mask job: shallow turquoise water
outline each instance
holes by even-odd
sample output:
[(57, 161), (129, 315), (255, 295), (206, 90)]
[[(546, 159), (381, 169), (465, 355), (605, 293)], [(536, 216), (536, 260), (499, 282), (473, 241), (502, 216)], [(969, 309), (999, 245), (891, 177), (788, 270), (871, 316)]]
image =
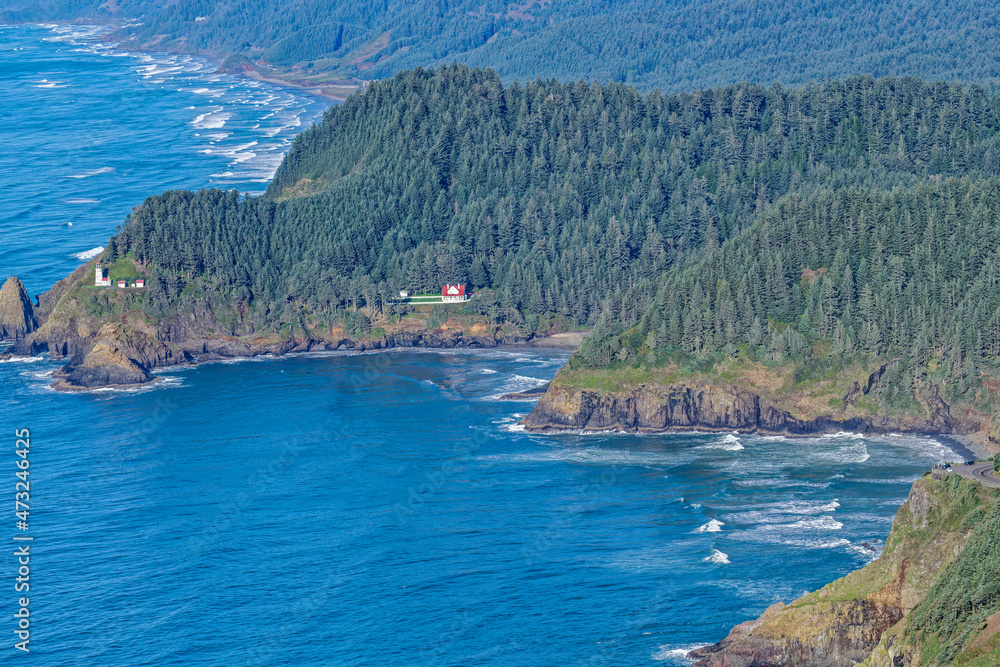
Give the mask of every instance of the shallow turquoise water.
[[(499, 393), (536, 386), (556, 374), (566, 353), (510, 350), (309, 356), (214, 364), (168, 372), (155, 389), (64, 395), (47, 388), (57, 363), (44, 358), (0, 363), (0, 427), (8, 434), (9, 486), (13, 489), (13, 429), (32, 429), (32, 653), (16, 659), (30, 665), (683, 665), (684, 649), (716, 640), (778, 599), (787, 602), (873, 559), (912, 480), (950, 451), (931, 438), (835, 436), (795, 441), (728, 434), (534, 436), (516, 426), (532, 404), (498, 401)], [(323, 103), (282, 91), (220, 77), (180, 57), (114, 55), (84, 41), (37, 26), (0, 29), (0, 81), (7, 97), (0, 140), (1, 266), (39, 292), (80, 264), (72, 254), (101, 245), (132, 204), (165, 188), (219, 183), (252, 191), (272, 163), (240, 156), (288, 141), (295, 117), (304, 126)], [(17, 603), (8, 583), (0, 582), (0, 618), (10, 619)], [(0, 555), (0, 577), (13, 578), (14, 558)], [(208, 132), (231, 133), (212, 144)], [(10, 645), (0, 648), (5, 661), (15, 653)]]

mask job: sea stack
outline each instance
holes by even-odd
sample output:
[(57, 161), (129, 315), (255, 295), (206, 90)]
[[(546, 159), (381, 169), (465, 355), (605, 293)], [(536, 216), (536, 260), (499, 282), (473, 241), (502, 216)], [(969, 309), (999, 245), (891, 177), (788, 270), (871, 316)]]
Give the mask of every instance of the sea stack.
[(19, 339), (31, 332), (37, 327), (32, 303), (22, 282), (16, 276), (10, 276), (0, 290), (0, 338), (8, 338)]

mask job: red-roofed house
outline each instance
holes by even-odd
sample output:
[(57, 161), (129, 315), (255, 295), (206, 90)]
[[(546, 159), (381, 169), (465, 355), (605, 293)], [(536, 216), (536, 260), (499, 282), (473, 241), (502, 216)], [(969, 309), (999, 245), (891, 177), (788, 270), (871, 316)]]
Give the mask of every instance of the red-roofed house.
[(468, 300), (469, 298), (465, 291), (465, 285), (444, 285), (442, 289), (442, 302), (459, 302)]

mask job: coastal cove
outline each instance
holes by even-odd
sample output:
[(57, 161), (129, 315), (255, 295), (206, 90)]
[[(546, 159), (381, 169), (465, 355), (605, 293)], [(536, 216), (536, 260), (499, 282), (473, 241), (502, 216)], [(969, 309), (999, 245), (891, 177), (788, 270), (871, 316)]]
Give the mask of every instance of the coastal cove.
[[(715, 640), (777, 600), (788, 601), (872, 560), (880, 552), (893, 513), (923, 469), (955, 454), (932, 438), (837, 435), (800, 440), (726, 434), (527, 434), (516, 424), (532, 405), (498, 398), (548, 381), (565, 361), (566, 352), (504, 348), (493, 350), (405, 350), (360, 354), (331, 353), (221, 362), (163, 372), (164, 382), (147, 388), (62, 395), (47, 387), (58, 364), (43, 358), (0, 362), (0, 382), (12, 389), (0, 419), (29, 426), (39, 451), (32, 463), (39, 494), (38, 543), (50, 545), (39, 559), (39, 659), (67, 650), (91, 662), (121, 666), (145, 659), (166, 665), (205, 660), (217, 664), (292, 664), (408, 660), (426, 664), (522, 665), (596, 659), (607, 665), (683, 664), (686, 650)], [(106, 605), (113, 630), (90, 642), (93, 617), (78, 611)], [(263, 601), (281, 598), (293, 620), (281, 632)], [(183, 613), (198, 606), (197, 619)]]
[[(0, 335), (14, 344), (0, 359), (0, 423), (32, 432), (32, 655), (41, 665), (326, 665), (333, 664), (690, 666), (694, 655), (729, 667), (715, 643), (740, 624), (768, 615), (849, 573), (877, 571), (879, 627), (900, 619), (909, 560), (940, 570), (948, 545), (989, 543), (968, 534), (994, 504), (971, 484), (921, 478), (932, 464), (984, 456), (983, 442), (964, 438), (981, 425), (933, 381), (921, 385), (906, 420), (865, 399), (894, 388), (893, 362), (857, 352), (850, 366), (803, 382), (781, 362), (786, 347), (721, 351), (714, 384), (693, 365), (680, 374), (653, 330), (620, 334), (592, 318), (600, 304), (586, 289), (608, 279), (573, 276), (558, 252), (532, 198), (523, 226), (509, 217), (474, 238), (477, 255), (457, 242), (500, 198), (474, 198), (475, 173), (436, 171), (446, 161), (425, 115), (420, 133), (394, 129), (432, 151), (385, 179), (388, 150), (360, 148), (340, 127), (357, 131), (394, 104), (411, 109), (412, 91), (450, 85), (486, 107), (508, 94), (493, 74), (453, 68), (380, 82), (335, 110), (351, 121), (296, 133), (320, 117), (326, 101), (216, 72), (213, 65), (189, 56), (122, 52), (96, 41), (97, 29), (53, 26), (0, 26), (0, 56), (20, 125), (0, 138), (0, 187), (7, 203), (1, 263), (13, 275), (0, 290)], [(422, 295), (447, 273), (467, 301), (429, 304), (395, 301), (404, 287)], [(397, 216), (389, 195), (349, 218), (339, 204), (366, 200), (391, 181), (411, 208)], [(665, 246), (658, 240), (635, 254), (650, 271), (668, 273)], [(414, 199), (411, 179), (431, 169), (433, 198)], [(926, 525), (945, 526), (946, 541), (923, 552)], [(605, 238), (596, 241), (574, 261), (603, 258)], [(789, 327), (767, 338), (804, 350)], [(600, 269), (624, 281), (625, 254)], [(606, 228), (624, 254), (626, 231), (616, 221)], [(565, 268), (562, 293), (538, 282)], [(23, 174), (28, 154), (37, 156), (37, 173)], [(209, 186), (229, 191), (167, 192)]]

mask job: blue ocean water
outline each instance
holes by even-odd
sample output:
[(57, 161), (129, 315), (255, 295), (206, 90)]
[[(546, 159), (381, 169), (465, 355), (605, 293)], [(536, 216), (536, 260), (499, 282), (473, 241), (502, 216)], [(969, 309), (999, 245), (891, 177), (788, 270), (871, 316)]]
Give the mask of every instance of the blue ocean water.
[[(877, 555), (913, 479), (952, 452), (932, 438), (836, 436), (796, 440), (728, 434), (573, 434), (538, 436), (526, 433), (516, 424), (532, 403), (499, 401), (499, 395), (550, 380), (566, 359), (566, 352), (509, 348), (497, 350), (308, 355), (172, 369), (155, 388), (65, 395), (47, 387), (59, 363), (43, 357), (0, 363), (0, 423), (9, 440), (0, 449), (0, 488), (14, 493), (14, 429), (31, 429), (31, 653), (16, 658), (29, 665), (684, 665), (684, 650), (720, 639), (735, 625), (867, 563)], [(244, 169), (234, 156), (197, 151), (211, 143), (193, 123), (215, 100), (190, 110), (206, 68), (160, 72), (177, 56), (114, 56), (89, 43), (54, 42), (49, 27), (0, 29), (0, 74), (31, 123), (0, 131), (0, 201), (26, 202), (24, 211), (3, 211), (3, 273), (19, 273), (37, 292), (79, 264), (70, 252), (100, 244), (130, 205), (163, 188), (206, 184), (213, 174)], [(76, 100), (116, 94), (141, 118), (156, 119), (156, 131), (129, 136), (142, 122), (116, 129), (115, 116), (83, 118), (60, 107), (59, 88), (29, 88), (53, 82), (77, 88)], [(0, 550), (0, 598), (0, 656), (13, 664), (14, 542)], [(222, 77), (230, 100), (257, 93), (288, 97), (282, 111), (304, 120), (318, 102)], [(87, 124), (111, 129), (92, 155), (50, 134), (54, 126), (85, 138)], [(240, 147), (258, 128), (220, 101), (231, 141)], [(7, 151), (11, 145), (47, 147), (29, 175)], [(60, 227), (60, 211), (77, 211), (72, 231)], [(11, 496), (7, 520), (9, 535), (16, 534)], [(138, 70), (153, 64), (160, 75), (144, 76)], [(96, 199), (93, 205), (67, 203), (74, 198)]]
[[(48, 389), (48, 375), (58, 364), (45, 360), (0, 364), (0, 383), (8, 392), (0, 413), (5, 430), (27, 427), (32, 431), (33, 567), (33, 665), (554, 665), (682, 665), (683, 649), (716, 640), (778, 599), (787, 602), (869, 561), (879, 549), (911, 481), (948, 451), (931, 438), (835, 436), (802, 440), (721, 434), (536, 436), (520, 431), (516, 421), (531, 405), (496, 400), (497, 394), (550, 379), (566, 358), (562, 352), (499, 350), (456, 352), (397, 352), (221, 363), (170, 372), (160, 389), (66, 395)], [(14, 594), (0, 595), (0, 618), (11, 618)]]
[(97, 39), (103, 30), (84, 26), (0, 26), (0, 255), (0, 274), (20, 275), (31, 295), (44, 291), (104, 245), (129, 211), (147, 197), (170, 189), (212, 187), (262, 193), (294, 135), (315, 121), (331, 102), (259, 82), (215, 73), (216, 65), (192, 56), (122, 52)]

